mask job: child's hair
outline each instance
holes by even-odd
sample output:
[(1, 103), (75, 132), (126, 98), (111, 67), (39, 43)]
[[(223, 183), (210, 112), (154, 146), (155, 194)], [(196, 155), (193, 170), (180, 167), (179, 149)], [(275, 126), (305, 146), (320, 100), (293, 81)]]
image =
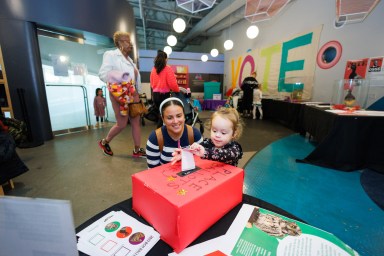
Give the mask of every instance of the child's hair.
[(103, 90), (101, 88), (97, 88), (95, 92), (97, 97), (98, 95), (98, 91), (102, 90), (101, 91)]
[(206, 125), (205, 125), (208, 130), (210, 130), (212, 126), (212, 121), (216, 116), (220, 116), (228, 120), (232, 123), (233, 127), (233, 139), (236, 140), (240, 138), (242, 134), (244, 125), (243, 121), (240, 117), (239, 113), (238, 112), (235, 108), (232, 108), (220, 107), (212, 114), (210, 119), (206, 122)]

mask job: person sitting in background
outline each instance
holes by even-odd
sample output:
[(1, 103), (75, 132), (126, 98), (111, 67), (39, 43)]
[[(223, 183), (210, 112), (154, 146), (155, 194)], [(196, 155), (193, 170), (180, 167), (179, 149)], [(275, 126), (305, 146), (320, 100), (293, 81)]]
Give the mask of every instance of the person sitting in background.
[(146, 149), (148, 168), (153, 168), (167, 163), (171, 161), (173, 152), (178, 148), (185, 147), (193, 144), (194, 142), (201, 143), (203, 140), (202, 136), (199, 130), (195, 128), (185, 124), (185, 119), (184, 106), (181, 100), (174, 97), (170, 97), (162, 102), (159, 108), (162, 120), (164, 125), (156, 130), (151, 132), (148, 139)]
[(13, 123), (7, 123), (6, 120), (14, 120), (19, 121), (15, 119), (5, 118), (0, 108), (0, 195), (3, 195), (3, 190), (1, 186), (5, 183), (12, 179), (29, 170), (27, 166), (24, 163), (19, 157), (17, 153), (16, 148), (18, 145), (16, 141), (22, 142), (19, 134), (11, 133), (14, 127), (12, 127)]
[[(166, 64), (168, 59), (167, 55), (164, 51), (158, 50), (157, 55), (154, 61), (154, 66), (151, 71), (150, 78), (150, 83), (153, 93), (153, 101), (155, 106), (159, 109), (162, 102), (166, 99), (170, 97), (170, 91), (176, 92), (180, 91), (175, 75), (171, 67)], [(157, 127), (162, 127), (162, 121), (160, 117), (158, 119), (158, 123)]]

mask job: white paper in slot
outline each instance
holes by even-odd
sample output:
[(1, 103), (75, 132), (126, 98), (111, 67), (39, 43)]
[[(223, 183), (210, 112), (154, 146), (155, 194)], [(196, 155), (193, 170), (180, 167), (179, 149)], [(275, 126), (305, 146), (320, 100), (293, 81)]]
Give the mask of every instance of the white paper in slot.
[(195, 169), (195, 163), (193, 153), (192, 153), (187, 149), (183, 149), (182, 152), (182, 171), (187, 171)]

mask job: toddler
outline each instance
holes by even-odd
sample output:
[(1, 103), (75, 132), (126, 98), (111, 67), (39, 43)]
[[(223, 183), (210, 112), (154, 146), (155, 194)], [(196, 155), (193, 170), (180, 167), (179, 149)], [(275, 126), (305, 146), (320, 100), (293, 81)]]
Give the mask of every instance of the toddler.
[[(190, 147), (191, 152), (196, 155), (201, 157), (203, 159), (213, 160), (236, 166), (238, 165), (238, 161), (242, 158), (243, 153), (241, 145), (236, 140), (241, 136), (243, 128), (243, 123), (236, 109), (222, 107), (213, 113), (207, 125), (210, 129), (211, 137), (210, 139), (204, 139), (201, 144), (193, 143)], [(172, 164), (181, 159), (181, 153), (182, 149), (176, 149), (173, 155)]]
[(99, 125), (99, 120), (103, 125), (105, 113), (106, 101), (105, 97), (103, 96), (103, 92), (101, 88), (97, 88), (96, 91), (96, 95), (94, 99), (93, 105), (94, 107), (94, 111), (96, 118), (96, 127), (100, 126)]
[(261, 103), (262, 97), (262, 92), (260, 89), (260, 84), (256, 86), (256, 87), (253, 91), (253, 112), (252, 110), (253, 115), (253, 119), (256, 119), (256, 109), (258, 109), (260, 114), (260, 120), (263, 119), (262, 102)]

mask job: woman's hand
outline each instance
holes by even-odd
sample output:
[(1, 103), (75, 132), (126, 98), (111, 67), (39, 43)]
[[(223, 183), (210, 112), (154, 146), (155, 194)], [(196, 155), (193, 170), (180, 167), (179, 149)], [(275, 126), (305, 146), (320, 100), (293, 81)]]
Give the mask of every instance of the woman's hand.
[(180, 148), (176, 148), (174, 152), (172, 154), (171, 165), (174, 165), (176, 162), (181, 160), (182, 156), (181, 153), (182, 155), (182, 149)]

